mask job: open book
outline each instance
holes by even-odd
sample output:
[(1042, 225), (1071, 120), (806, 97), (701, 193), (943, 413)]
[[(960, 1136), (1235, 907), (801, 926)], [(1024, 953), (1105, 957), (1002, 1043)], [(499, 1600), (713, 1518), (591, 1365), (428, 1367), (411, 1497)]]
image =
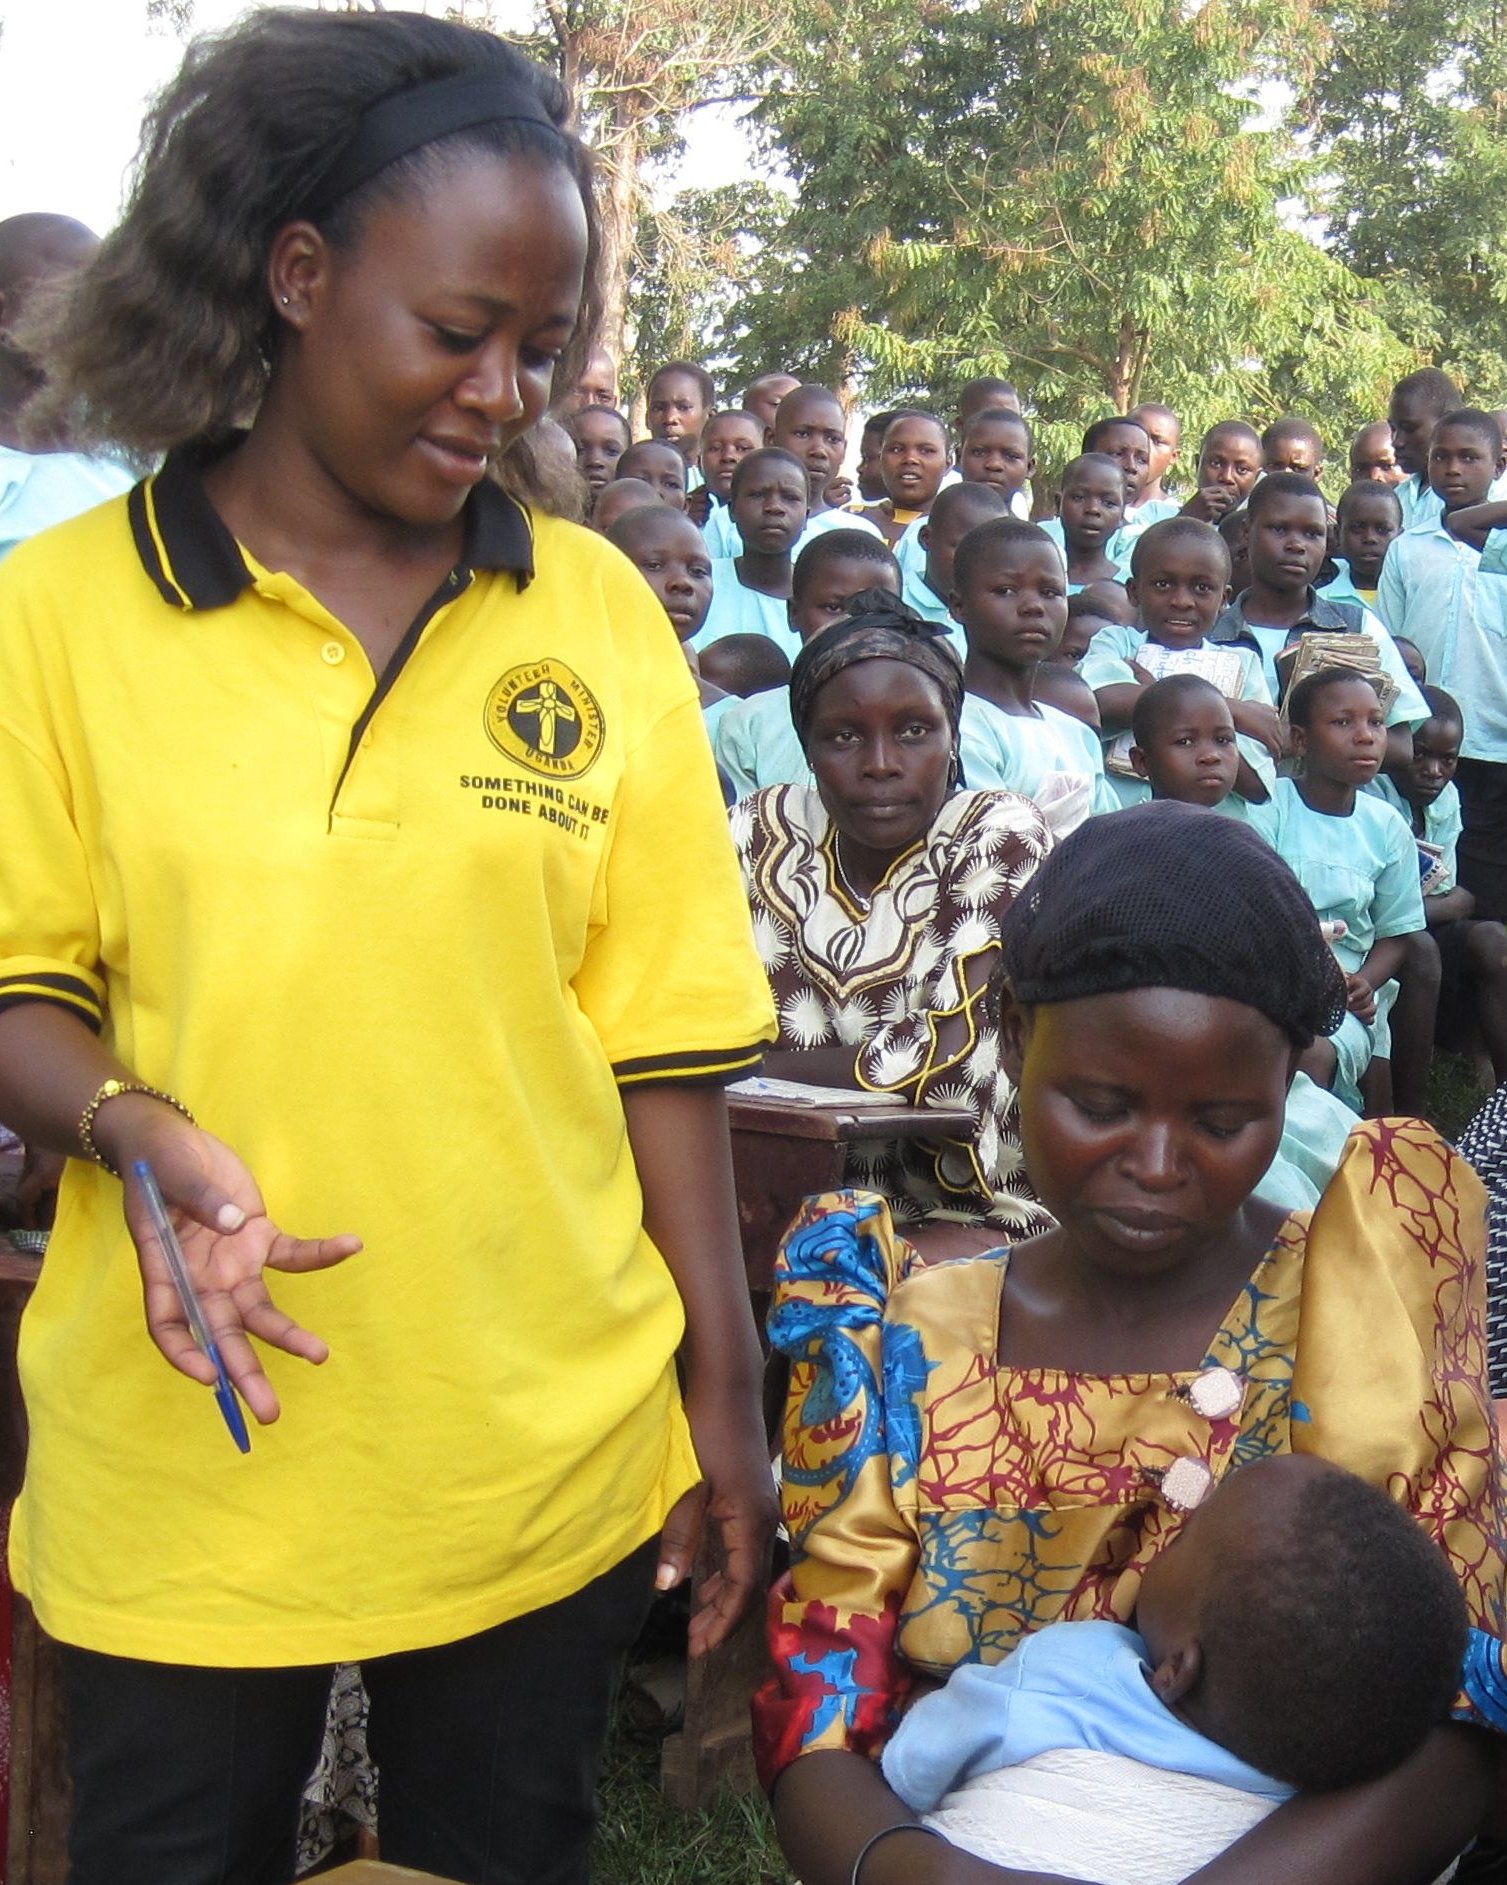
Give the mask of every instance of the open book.
[[(1234, 648), (1205, 645), (1181, 650), (1173, 649), (1148, 641), (1130, 659), (1157, 681), (1171, 675), (1191, 674), (1208, 681), (1228, 699), (1239, 698), (1243, 677), (1243, 666), (1238, 652)], [(1134, 736), (1128, 729), (1115, 738), (1105, 755), (1105, 769), (1125, 777), (1138, 777), (1129, 758)]]

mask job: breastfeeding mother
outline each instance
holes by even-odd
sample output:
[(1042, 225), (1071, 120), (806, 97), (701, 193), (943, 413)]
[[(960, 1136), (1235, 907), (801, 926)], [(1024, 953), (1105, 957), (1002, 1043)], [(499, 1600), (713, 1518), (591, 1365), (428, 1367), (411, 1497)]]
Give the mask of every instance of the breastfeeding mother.
[(1002, 1063), (997, 1030), (980, 1019), (984, 992), (999, 958), (1000, 924), (1051, 842), (1035, 804), (1013, 793), (959, 791), (958, 741), (964, 687), (960, 665), (942, 631), (884, 590), (853, 597), (849, 615), (811, 638), (791, 671), (790, 710), (817, 787), (781, 786), (758, 791), (735, 806), (732, 817), (760, 954), (774, 991), (781, 1034), (766, 1071), (815, 1083), (887, 1091), (915, 1105), (946, 1104), (973, 1113), (971, 1132), (924, 1141), (862, 1142), (848, 1149), (848, 1179), (882, 1193), (901, 1222), (921, 1226), (929, 1254), (945, 1253), (949, 1219), (1028, 1231), (1047, 1221), (1028, 1190), (1013, 1121), (1014, 1087)]
[[(331, 1663), (364, 1663), (386, 1857), (476, 1885), (582, 1882), (612, 1673), (654, 1587), (682, 1574), (703, 1506), (719, 1527), (725, 1569), (692, 1627), (695, 1645), (723, 1634), (755, 1577), (769, 1501), (719, 1082), (754, 1063), (769, 1015), (691, 679), (654, 597), (615, 550), (541, 511), (530, 436), (589, 339), (595, 247), (589, 167), (558, 87), (496, 38), (414, 15), (268, 10), (194, 50), (150, 120), (134, 200), (41, 347), (51, 393), (97, 434), (166, 462), (131, 494), (16, 551), (0, 591), (0, 1118), (70, 1157), (52, 1246), (20, 1341), (32, 1448), (11, 1547), (15, 1580), (63, 1647), (73, 1784), (72, 1885), (286, 1885), (300, 1788), (318, 1748)], [(145, 1211), (135, 1161), (154, 1167), (231, 1376), (255, 1419), (249, 1458), (230, 1444)]]

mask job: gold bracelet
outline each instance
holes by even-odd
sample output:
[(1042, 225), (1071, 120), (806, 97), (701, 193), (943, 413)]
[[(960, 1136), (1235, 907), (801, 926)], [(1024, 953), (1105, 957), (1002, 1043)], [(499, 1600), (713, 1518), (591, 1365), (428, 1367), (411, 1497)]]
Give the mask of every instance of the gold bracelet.
[(121, 1173), (100, 1153), (94, 1141), (93, 1132), (96, 1116), (103, 1105), (112, 1099), (126, 1094), (139, 1093), (156, 1099), (170, 1106), (192, 1125), (197, 1123), (187, 1106), (170, 1094), (144, 1083), (110, 1078), (105, 1081), (84, 1108), (77, 1125), (77, 1138), (86, 1156), (118, 1179)]

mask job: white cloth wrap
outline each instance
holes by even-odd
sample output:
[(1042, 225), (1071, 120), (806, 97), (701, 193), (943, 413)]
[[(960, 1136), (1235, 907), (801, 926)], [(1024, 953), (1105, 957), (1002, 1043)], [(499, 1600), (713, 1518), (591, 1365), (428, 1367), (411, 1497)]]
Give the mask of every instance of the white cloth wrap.
[[(923, 1820), (955, 1845), (999, 1866), (1069, 1877), (1089, 1885), (1178, 1885), (1266, 1817), (1277, 1803), (1219, 1783), (1150, 1766), (1122, 1756), (1087, 1750), (1062, 1750), (978, 1776), (951, 1793)], [(1454, 1876), (1453, 1864), (1437, 1884)]]

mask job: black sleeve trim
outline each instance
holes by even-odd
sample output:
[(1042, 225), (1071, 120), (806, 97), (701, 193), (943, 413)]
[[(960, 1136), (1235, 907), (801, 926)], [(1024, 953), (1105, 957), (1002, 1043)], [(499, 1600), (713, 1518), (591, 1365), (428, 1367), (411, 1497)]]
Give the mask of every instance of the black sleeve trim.
[(613, 1072), (619, 1086), (670, 1082), (722, 1086), (754, 1072), (762, 1061), (765, 1049), (761, 1043), (749, 1046), (646, 1057), (614, 1063)]
[(166, 603), (181, 610), (186, 606), (184, 595), (169, 580), (152, 531), (147, 509), (146, 480), (133, 487), (128, 496), (128, 516), (135, 546), (145, 572)]
[(58, 1007), (82, 1021), (94, 1033), (100, 1033), (103, 1018), (98, 1000), (87, 984), (62, 974), (40, 973), (0, 978), (0, 1012), (31, 1002), (41, 1002)]

